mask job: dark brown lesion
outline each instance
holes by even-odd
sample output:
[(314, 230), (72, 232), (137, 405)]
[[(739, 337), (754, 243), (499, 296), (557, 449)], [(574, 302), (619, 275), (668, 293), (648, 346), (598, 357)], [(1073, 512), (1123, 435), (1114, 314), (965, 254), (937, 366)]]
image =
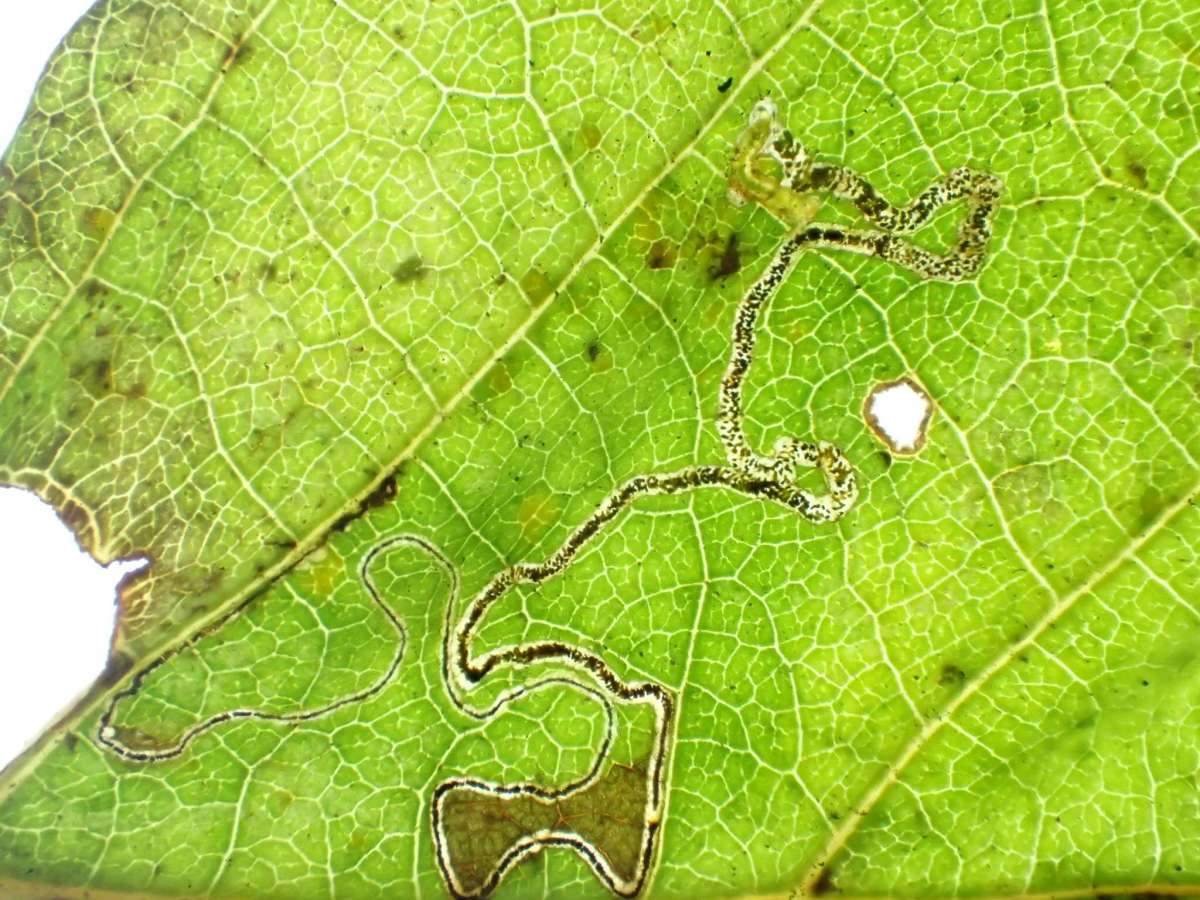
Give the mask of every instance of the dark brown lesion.
[(497, 789), (475, 781), (444, 782), (435, 798), (435, 834), (442, 848), (441, 860), (454, 893), (461, 897), (481, 897), (495, 888), (507, 870), (526, 857), (550, 846), (572, 847), (615, 892), (628, 895), (639, 890), (646, 871), (657, 822), (648, 817), (651, 784), (650, 759), (646, 757), (628, 764), (614, 763), (587, 787), (557, 795), (534, 788)]

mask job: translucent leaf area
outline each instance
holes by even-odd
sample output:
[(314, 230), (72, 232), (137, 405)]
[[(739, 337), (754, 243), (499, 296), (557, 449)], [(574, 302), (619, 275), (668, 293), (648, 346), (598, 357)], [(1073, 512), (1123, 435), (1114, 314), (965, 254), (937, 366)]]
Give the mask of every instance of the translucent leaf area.
[[(124, 583), (112, 660), (91, 693), (0, 777), (0, 894), (5, 897), (454, 898), (1017, 897), (1200, 893), (1200, 14), (1195, 2), (595, 0), (103, 0), (56, 51), (0, 171), (0, 479), (44, 496), (98, 561), (145, 556), (150, 568)], [(919, 437), (893, 448), (871, 414), (873, 394), (899, 383), (925, 398)]]

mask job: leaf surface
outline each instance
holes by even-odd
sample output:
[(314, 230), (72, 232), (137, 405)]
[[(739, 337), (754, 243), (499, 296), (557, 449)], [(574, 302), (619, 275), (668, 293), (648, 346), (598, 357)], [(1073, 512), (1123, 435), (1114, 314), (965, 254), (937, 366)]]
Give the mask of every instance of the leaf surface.
[[(148, 554), (150, 574), (125, 586), (109, 675), (0, 782), (0, 888), (10, 896), (441, 897), (753, 896), (842, 892), (846, 897), (1200, 892), (1200, 510), (1200, 279), (1200, 13), (1183, 0), (1122, 4), (849, 2), (453, 3), (108, 0), (94, 7), (53, 57), (0, 172), (0, 478), (45, 495), (99, 560)], [(628, 486), (725, 464), (719, 407), (739, 305), (789, 236), (786, 203), (731, 203), (728, 165), (756, 102), (767, 96), (817, 160), (849, 167), (897, 205), (964, 165), (1004, 184), (979, 273), (952, 285), (880, 259), (826, 247), (805, 249), (760, 314), (740, 419), (750, 446), (764, 452), (785, 438), (830, 442), (854, 466), (859, 497), (837, 522), (816, 523), (746, 482), (635, 489), (609, 519), (596, 519)], [(909, 456), (889, 453), (862, 413), (873, 388), (902, 379), (920, 386), (935, 404), (924, 446)], [(937, 249), (953, 243), (963, 206), (948, 204), (913, 241)], [(864, 225), (853, 204), (826, 201), (819, 218), (843, 230)]]

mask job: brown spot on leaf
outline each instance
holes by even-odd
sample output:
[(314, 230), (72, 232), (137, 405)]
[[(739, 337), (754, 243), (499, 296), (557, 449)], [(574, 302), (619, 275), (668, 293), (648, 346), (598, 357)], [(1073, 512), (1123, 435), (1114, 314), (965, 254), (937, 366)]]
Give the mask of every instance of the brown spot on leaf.
[(938, 684), (944, 687), (960, 685), (965, 679), (965, 674), (962, 669), (952, 664), (944, 664), (941, 669), (938, 678)]
[(127, 552), (127, 558), (144, 558), (147, 564), (139, 569), (126, 572), (117, 584), (117, 640), (121, 639), (124, 623), (136, 617), (146, 602), (151, 574), (155, 564), (155, 554), (146, 548), (129, 548)]
[(826, 864), (822, 869), (820, 874), (812, 886), (811, 892), (813, 896), (823, 896), (838, 890), (833, 881), (833, 875), (832, 868)]
[(740, 271), (741, 265), (741, 260), (736, 233), (730, 233), (719, 255), (709, 267), (708, 274), (711, 281), (722, 280)]
[(1132, 161), (1127, 164), (1127, 170), (1137, 186), (1145, 190), (1148, 185), (1147, 171), (1144, 165), (1136, 161)]
[(1164, 509), (1170, 505), (1173, 500), (1152, 484), (1143, 489), (1137, 501), (1137, 521), (1135, 527), (1135, 533), (1142, 533), (1160, 519)]
[(161, 750), (170, 744), (168, 740), (137, 727), (111, 724), (116, 739), (122, 746), (134, 751), (147, 751), (152, 752)]
[(86, 510), (72, 499), (65, 499), (58, 510), (61, 519), (78, 539), (82, 537), (86, 530), (90, 532), (91, 520)]
[(83, 286), (84, 295), (88, 300), (95, 301), (106, 296), (110, 293), (109, 288), (95, 279), (89, 279)]
[(382, 481), (363, 501), (363, 511), (381, 506), (392, 501), (397, 496), (397, 486), (395, 474), (389, 474)]
[(673, 267), (678, 257), (678, 248), (668, 241), (660, 239), (652, 244), (646, 258), (646, 264), (650, 269), (655, 270)]
[(100, 359), (91, 364), (89, 371), (90, 376), (88, 386), (97, 395), (111, 392), (112, 387), (111, 374), (111, 365), (108, 359)]
[(397, 284), (407, 284), (423, 279), (429, 270), (425, 265), (423, 260), (419, 255), (414, 253), (399, 263), (393, 271), (392, 275)]

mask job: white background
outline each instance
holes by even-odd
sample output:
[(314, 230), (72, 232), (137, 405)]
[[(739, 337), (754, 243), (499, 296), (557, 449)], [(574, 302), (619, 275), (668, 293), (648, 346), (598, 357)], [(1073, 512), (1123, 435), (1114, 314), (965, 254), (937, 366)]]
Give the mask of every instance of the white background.
[[(0, 488), (0, 766), (4, 765), (89, 686), (104, 666), (113, 625), (115, 586), (124, 571), (138, 567), (138, 563), (114, 563), (105, 570), (79, 549), (70, 533), (48, 506), (29, 493), (12, 488)], [(0, 30), (0, 147), (6, 148), (25, 110), (38, 76), (59, 40), (91, 5), (91, 0), (7, 0)], [(921, 414), (908, 409), (888, 409), (882, 403), (876, 411), (885, 430), (892, 432), (892, 416), (910, 418)]]
[[(113, 624), (115, 585), (122, 571), (119, 565), (105, 570), (80, 551), (72, 536), (47, 505), (24, 491), (0, 488), (0, 766), (4, 765), (89, 686), (104, 665)], [(79, 17), (91, 6), (92, 0), (7, 0), (3, 5), (3, 23), (0, 27), (0, 150), (7, 147), (29, 101), (33, 87), (54, 48)]]

